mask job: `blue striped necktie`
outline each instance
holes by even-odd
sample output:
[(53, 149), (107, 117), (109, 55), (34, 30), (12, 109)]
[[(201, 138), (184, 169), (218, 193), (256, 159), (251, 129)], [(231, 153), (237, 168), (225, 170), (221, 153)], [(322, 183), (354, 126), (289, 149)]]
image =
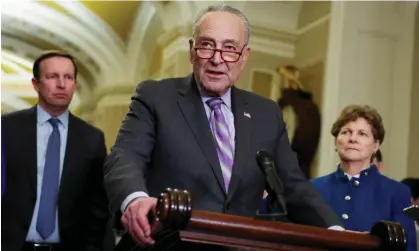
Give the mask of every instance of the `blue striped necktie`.
[(212, 110), (210, 118), (210, 126), (213, 132), (216, 143), (217, 152), (224, 180), (224, 184), (227, 192), (228, 190), (231, 178), (234, 159), (233, 147), (230, 138), (229, 128), (226, 120), (222, 112), (221, 107), (223, 102), (221, 98), (212, 98), (206, 102)]
[(55, 118), (52, 118), (47, 121), (53, 126), (53, 130), (49, 138), (46, 153), (42, 185), (39, 209), (36, 228), (41, 237), (45, 240), (54, 232), (56, 223), (56, 215), (58, 200), (59, 183), (60, 163), (60, 135), (58, 127), (59, 120)]

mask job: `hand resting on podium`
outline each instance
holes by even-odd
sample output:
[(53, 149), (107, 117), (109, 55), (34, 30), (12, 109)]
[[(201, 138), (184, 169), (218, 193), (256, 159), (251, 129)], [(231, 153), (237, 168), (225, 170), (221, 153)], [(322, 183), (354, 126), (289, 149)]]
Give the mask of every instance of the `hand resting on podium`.
[(155, 240), (151, 236), (154, 230), (157, 226), (158, 221), (152, 221), (152, 224), (150, 224), (150, 220), (148, 216), (152, 214), (151, 218), (155, 218), (156, 214), (155, 212), (157, 203), (157, 199), (150, 197), (139, 197), (130, 202), (122, 215), (121, 222), (124, 227), (131, 236), (135, 242), (141, 246), (154, 244)]

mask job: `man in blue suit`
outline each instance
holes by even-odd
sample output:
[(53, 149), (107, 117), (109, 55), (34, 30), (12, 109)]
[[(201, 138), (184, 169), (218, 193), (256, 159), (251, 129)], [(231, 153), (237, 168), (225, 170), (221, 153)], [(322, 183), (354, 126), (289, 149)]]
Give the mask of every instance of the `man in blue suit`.
[[(1, 240), (1, 249), (11, 251), (57, 250), (62, 251), (83, 250), (102, 251), (107, 221), (109, 216), (108, 203), (103, 185), (103, 161), (107, 155), (103, 132), (72, 114), (68, 108), (76, 88), (77, 80), (77, 66), (73, 57), (67, 53), (58, 51), (49, 51), (40, 55), (34, 62), (32, 84), (39, 97), (38, 104), (28, 109), (21, 110), (1, 115), (3, 152), (2, 163)], [(7, 191), (3, 190), (6, 177)]]

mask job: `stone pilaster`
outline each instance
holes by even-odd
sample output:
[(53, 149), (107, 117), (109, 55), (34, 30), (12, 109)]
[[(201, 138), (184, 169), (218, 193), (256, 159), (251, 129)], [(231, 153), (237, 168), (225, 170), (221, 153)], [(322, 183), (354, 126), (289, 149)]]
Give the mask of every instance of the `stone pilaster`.
[(75, 113), (87, 121), (91, 123), (103, 131), (105, 135), (105, 139), (108, 150), (115, 142), (116, 136), (129, 108), (129, 104), (131, 103), (131, 98), (134, 93), (136, 86), (134, 85), (114, 85), (112, 86), (107, 86), (97, 90), (88, 102), (81, 103), (79, 107), (76, 109)]

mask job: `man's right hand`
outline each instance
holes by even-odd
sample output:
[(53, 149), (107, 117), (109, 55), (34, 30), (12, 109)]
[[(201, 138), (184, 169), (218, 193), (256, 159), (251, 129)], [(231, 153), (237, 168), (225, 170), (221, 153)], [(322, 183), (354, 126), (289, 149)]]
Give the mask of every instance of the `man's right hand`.
[(121, 221), (124, 227), (135, 241), (140, 245), (151, 245), (155, 243), (151, 236), (152, 230), (153, 227), (150, 224), (148, 220), (148, 215), (150, 211), (155, 217), (155, 210), (157, 202), (157, 198), (146, 197), (142, 197), (134, 200), (128, 205), (122, 216)]

